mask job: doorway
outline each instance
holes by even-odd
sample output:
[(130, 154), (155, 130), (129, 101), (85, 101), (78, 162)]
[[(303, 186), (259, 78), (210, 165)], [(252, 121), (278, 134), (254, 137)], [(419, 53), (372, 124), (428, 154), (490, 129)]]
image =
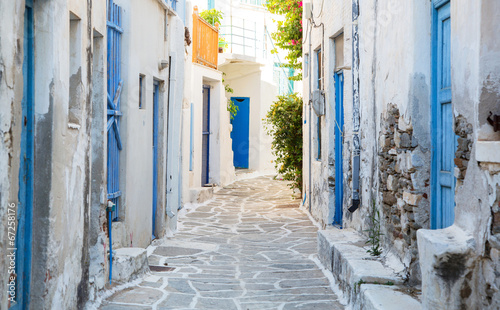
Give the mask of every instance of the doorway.
[(343, 143), (344, 135), (343, 137), (344, 115), (343, 99), (344, 89), (344, 77), (342, 71), (340, 71), (334, 74), (335, 88), (335, 161), (335, 210), (333, 224), (342, 227), (343, 211)]
[(451, 55), (450, 51), (451, 33), (450, 1), (434, 0), (432, 46), (432, 98), (431, 102), (432, 116), (432, 157), (431, 180), (432, 185), (431, 214), (431, 228), (435, 229), (446, 228), (454, 223), (454, 193), (455, 189), (454, 162), (456, 143), (456, 137), (453, 130), (452, 92), (451, 85)]
[(231, 137), (232, 141), (233, 159), (233, 163), (235, 168), (240, 168), (249, 169), (249, 112), (250, 98), (246, 97), (232, 97), (231, 99), (238, 108), (238, 111), (231, 121), (232, 126)]
[(202, 166), (201, 181), (201, 185), (209, 184), (209, 164), (210, 156), (209, 158), (210, 138), (210, 85), (203, 85), (203, 109), (202, 132)]

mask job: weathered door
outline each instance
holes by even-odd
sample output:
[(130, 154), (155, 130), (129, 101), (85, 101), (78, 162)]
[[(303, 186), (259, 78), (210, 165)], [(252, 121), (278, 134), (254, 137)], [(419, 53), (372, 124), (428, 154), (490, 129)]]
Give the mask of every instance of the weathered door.
[(15, 259), (15, 270), (9, 269), (8, 294), (10, 309), (30, 309), (30, 303), (31, 258), (32, 250), (33, 193), (34, 131), (34, 95), (34, 26), (33, 1), (26, 1), (24, 19), (24, 39), (23, 82), (22, 117), (21, 150), (19, 176), (19, 187), (17, 211), (17, 232), (16, 228), (16, 204), (9, 204), (7, 211), (7, 260)]
[(202, 135), (202, 165), (201, 182), (202, 186), (209, 183), (209, 164), (210, 156), (209, 158), (210, 140), (210, 86), (204, 85), (203, 88), (203, 112)]
[(249, 168), (249, 110), (250, 98), (246, 97), (233, 97), (231, 99), (238, 108), (238, 111), (232, 120), (232, 130), (231, 134), (233, 155), (233, 162), (235, 168)]
[(431, 219), (431, 228), (437, 229), (447, 227), (453, 224), (454, 220), (454, 192), (455, 188), (454, 167), (454, 160), (455, 144), (456, 138), (453, 129), (453, 117), (451, 83), (451, 62), (450, 55), (451, 32), (450, 5), (449, 1), (434, 1), (433, 24), (433, 59), (432, 63), (433, 69), (432, 128), (432, 139), (433, 143), (432, 154), (432, 196)]
[(158, 141), (159, 119), (159, 108), (158, 104), (159, 90), (159, 85), (158, 81), (154, 81), (153, 98), (153, 160), (153, 187), (152, 192), (153, 196), (152, 203), (152, 235), (155, 240), (155, 225), (158, 196), (157, 194), (158, 192), (157, 188), (158, 186)]
[(107, 29), (108, 33), (107, 44), (107, 100), (108, 104), (107, 117), (107, 136), (108, 140), (107, 147), (107, 198), (113, 202), (116, 206), (115, 210), (112, 215), (112, 220), (117, 220), (119, 213), (119, 198), (121, 194), (119, 183), (119, 153), (122, 148), (119, 127), (120, 129), (120, 117), (122, 114), (120, 111), (120, 96), (123, 82), (120, 77), (121, 70), (120, 66), (121, 58), (121, 35), (123, 31), (121, 27), (121, 9), (118, 5), (114, 4), (112, 0), (108, 0), (107, 13)]
[(343, 104), (344, 84), (343, 73), (339, 72), (334, 74), (335, 86), (335, 210), (333, 224), (342, 226), (343, 210), (343, 155), (342, 157), (343, 149), (343, 141), (344, 111)]

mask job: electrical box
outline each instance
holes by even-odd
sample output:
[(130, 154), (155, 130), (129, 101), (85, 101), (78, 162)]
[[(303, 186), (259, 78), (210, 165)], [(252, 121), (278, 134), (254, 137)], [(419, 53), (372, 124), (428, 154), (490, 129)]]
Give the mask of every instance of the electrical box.
[(325, 114), (325, 99), (324, 92), (321, 90), (314, 90), (312, 96), (312, 106), (317, 116), (320, 116)]
[(308, 2), (306, 3), (304, 3), (304, 7), (303, 12), (305, 19), (311, 19), (312, 17), (312, 3)]

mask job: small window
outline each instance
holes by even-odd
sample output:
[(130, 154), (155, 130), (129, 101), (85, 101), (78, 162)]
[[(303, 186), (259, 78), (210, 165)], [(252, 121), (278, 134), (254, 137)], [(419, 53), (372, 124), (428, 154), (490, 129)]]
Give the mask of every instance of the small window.
[(309, 74), (309, 54), (305, 54), (305, 59), (304, 64), (305, 62), (304, 69), (304, 77), (307, 78)]
[(338, 71), (340, 67), (341, 68), (344, 67), (344, 37), (343, 33), (334, 38), (335, 56), (335, 71)]
[(214, 9), (215, 7), (214, 2), (216, 1), (214, 0), (208, 0), (208, 9), (211, 10), (209, 9)]
[(144, 97), (145, 91), (144, 86), (145, 88), (145, 80), (144, 82), (145, 76), (141, 74), (139, 76), (139, 109), (143, 109), (145, 108), (144, 103), (145, 101), (143, 97)]

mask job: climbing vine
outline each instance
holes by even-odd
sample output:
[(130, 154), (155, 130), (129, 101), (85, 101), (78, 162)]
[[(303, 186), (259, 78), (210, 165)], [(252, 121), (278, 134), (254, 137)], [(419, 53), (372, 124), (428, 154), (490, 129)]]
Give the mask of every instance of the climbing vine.
[[(269, 12), (276, 14), (285, 16), (285, 21), (277, 21), (277, 31), (271, 34), (272, 39), (276, 42), (277, 47), (287, 52), (287, 56), (285, 58), (288, 62), (282, 65), (282, 66), (293, 69), (297, 72), (297, 75), (290, 77), (290, 80), (297, 81), (303, 80), (301, 71), (302, 67), (302, 36), (303, 32), (302, 25), (302, 8), (303, 2), (300, 0), (269, 0), (266, 5)], [(276, 48), (272, 53), (277, 53)]]
[(277, 158), (275, 163), (276, 167), (285, 180), (289, 180), (293, 181), (291, 187), (301, 189), (302, 187), (302, 98), (296, 93), (285, 96), (278, 96), (278, 100), (273, 104), (268, 112), (264, 121), (266, 129), (268, 134), (273, 137), (272, 145), (273, 153)]

